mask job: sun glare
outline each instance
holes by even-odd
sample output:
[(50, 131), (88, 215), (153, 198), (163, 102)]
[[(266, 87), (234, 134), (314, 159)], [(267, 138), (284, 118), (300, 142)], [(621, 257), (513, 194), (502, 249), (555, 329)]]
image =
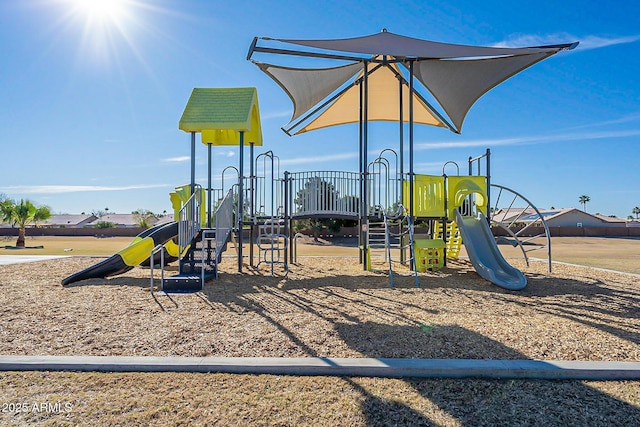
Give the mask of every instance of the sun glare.
[(67, 6), (67, 16), (74, 22), (82, 28), (81, 38), (79, 39), (81, 56), (84, 63), (89, 56), (94, 59), (93, 63), (106, 64), (111, 63), (127, 51), (135, 51), (134, 34), (140, 24), (135, 10), (142, 4), (139, 0), (64, 0)]
[(118, 25), (123, 18), (127, 15), (127, 7), (130, 1), (126, 0), (71, 0), (77, 14), (82, 16), (88, 20), (96, 23), (100, 22), (106, 24), (108, 23)]

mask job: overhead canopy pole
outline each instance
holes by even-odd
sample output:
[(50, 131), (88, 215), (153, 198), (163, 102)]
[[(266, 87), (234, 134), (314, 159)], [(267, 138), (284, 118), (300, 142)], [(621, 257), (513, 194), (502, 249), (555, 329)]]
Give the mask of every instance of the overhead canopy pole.
[(404, 180), (404, 121), (403, 98), (403, 80), (400, 75), (398, 79), (399, 83), (399, 163), (399, 167), (400, 193), (400, 201), (404, 201), (404, 186), (402, 181)]
[(409, 188), (410, 193), (409, 198), (410, 203), (409, 212), (412, 218), (415, 218), (414, 211), (414, 134), (414, 106), (412, 93), (414, 93), (414, 73), (413, 75), (414, 60), (409, 60), (409, 72), (410, 76), (409, 81), (409, 91), (410, 95), (409, 104)]
[(363, 255), (363, 268), (365, 271), (369, 269), (368, 260), (369, 251), (368, 242), (369, 209), (368, 192), (368, 177), (367, 173), (368, 167), (368, 159), (367, 155), (368, 145), (368, 61), (363, 61), (363, 68), (364, 72), (363, 77), (363, 90), (364, 94), (363, 99), (363, 128), (362, 167), (361, 174), (363, 182), (361, 197), (362, 200), (364, 224), (363, 229), (364, 244)]
[[(363, 169), (363, 135), (364, 117), (363, 113), (364, 101), (364, 86), (361, 81), (358, 86), (359, 86), (359, 133), (358, 149), (359, 157), (358, 173), (359, 187), (359, 194), (362, 195), (364, 186), (364, 178), (362, 173)], [(359, 254), (360, 256), (359, 261), (362, 265), (364, 261), (364, 248), (366, 244), (363, 233), (364, 215), (364, 203), (361, 196), (358, 201), (359, 205), (358, 214), (358, 222)]]

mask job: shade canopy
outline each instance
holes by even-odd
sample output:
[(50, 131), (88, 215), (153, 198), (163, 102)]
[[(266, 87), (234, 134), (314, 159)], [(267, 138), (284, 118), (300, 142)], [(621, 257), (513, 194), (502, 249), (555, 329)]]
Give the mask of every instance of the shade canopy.
[(271, 40), (329, 51), (347, 52), (351, 54), (372, 55), (387, 55), (403, 59), (438, 59), (509, 56), (547, 52), (551, 49), (562, 49), (573, 48), (578, 43), (516, 48), (474, 46), (444, 43), (424, 40), (395, 34), (384, 30), (381, 32), (366, 36), (343, 39), (309, 40), (291, 39), (261, 38), (265, 40)]
[[(381, 65), (370, 73), (368, 77), (368, 121), (374, 121), (409, 122), (408, 114), (410, 97), (407, 85), (399, 83), (400, 72), (397, 63), (387, 65)], [(332, 104), (306, 125), (296, 132), (297, 134), (331, 126), (350, 123), (357, 123), (360, 118), (360, 85), (353, 85), (339, 95)], [(436, 112), (432, 110), (424, 99), (414, 92), (414, 112), (413, 119), (414, 123), (443, 127), (448, 127)], [(361, 81), (365, 71), (360, 71), (355, 81)], [(401, 99), (404, 113), (401, 118), (400, 111)]]
[[(283, 128), (287, 132), (297, 127), (299, 133), (330, 126), (359, 121), (360, 92), (356, 87), (362, 80), (364, 69), (363, 63), (367, 63), (369, 121), (399, 121), (399, 109), (407, 110), (409, 80), (413, 77), (408, 70), (413, 69), (413, 75), (434, 97), (446, 115), (438, 113), (414, 87), (414, 122), (448, 128), (457, 133), (461, 131), (464, 120), (472, 105), (485, 93), (503, 81), (534, 64), (562, 50), (573, 49), (578, 43), (516, 48), (471, 46), (436, 42), (398, 35), (384, 31), (368, 36), (344, 39), (314, 40), (255, 38), (250, 50), (249, 60), (255, 52), (352, 61), (347, 65), (321, 69), (290, 68), (253, 61), (279, 84), (292, 99), (294, 110), (290, 123)], [(285, 49), (258, 45), (275, 42), (293, 48)], [(398, 80), (403, 86), (401, 108)], [(401, 73), (400, 64), (406, 69)], [(391, 93), (395, 85), (395, 96)]]
[(222, 145), (240, 145), (240, 132), (244, 132), (244, 145), (253, 144), (257, 146), (262, 146), (262, 135), (257, 94), (256, 88), (194, 88), (185, 108), (179, 123), (179, 129), (188, 132), (200, 132), (203, 144)]

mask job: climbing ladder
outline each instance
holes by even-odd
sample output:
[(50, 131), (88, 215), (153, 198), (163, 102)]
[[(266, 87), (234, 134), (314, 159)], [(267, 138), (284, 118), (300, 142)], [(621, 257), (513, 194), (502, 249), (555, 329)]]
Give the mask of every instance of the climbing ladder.
[(446, 259), (458, 259), (462, 243), (462, 237), (455, 221), (443, 219), (444, 220), (436, 220), (434, 226), (434, 238), (445, 241)]
[[(385, 263), (387, 262), (387, 247), (389, 243), (386, 228), (384, 211), (381, 206), (376, 206), (373, 211), (373, 216), (369, 217), (368, 224), (367, 245), (368, 249), (369, 259), (376, 258), (382, 258)], [(371, 264), (369, 261), (368, 263), (369, 267)]]
[[(394, 264), (404, 264), (408, 263), (412, 272), (411, 274), (415, 279), (415, 286), (419, 286), (414, 244), (414, 228), (412, 219), (403, 206), (400, 204), (394, 212), (384, 212), (384, 220), (386, 247), (386, 257), (384, 260), (388, 262), (390, 286), (394, 288), (394, 273)], [(409, 258), (405, 260), (402, 254), (409, 250)], [(404, 277), (410, 277), (405, 274)]]
[(289, 238), (284, 232), (284, 218), (273, 217), (266, 220), (265, 223), (259, 226), (259, 233), (257, 239), (257, 245), (259, 252), (259, 259), (258, 266), (263, 263), (271, 266), (271, 276), (274, 276), (274, 266), (278, 264), (282, 265), (285, 272), (285, 277), (288, 273), (287, 253), (289, 242)]

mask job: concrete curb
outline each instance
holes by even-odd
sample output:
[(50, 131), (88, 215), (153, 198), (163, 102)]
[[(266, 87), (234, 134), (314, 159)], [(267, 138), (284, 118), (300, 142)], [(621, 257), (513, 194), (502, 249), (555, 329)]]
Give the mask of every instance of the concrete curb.
[(409, 377), (436, 378), (540, 379), (570, 380), (640, 380), (640, 362), (574, 361), (506, 360), (446, 359), (328, 358), (310, 357), (306, 358), (196, 357), (63, 356), (0, 356), (0, 371), (73, 371), (96, 372), (181, 372), (323, 376), (353, 376), (398, 378)]
[(67, 258), (70, 256), (60, 255), (17, 255), (0, 255), (0, 265), (8, 265), (25, 263), (30, 262), (36, 262), (57, 259), (63, 258)]

